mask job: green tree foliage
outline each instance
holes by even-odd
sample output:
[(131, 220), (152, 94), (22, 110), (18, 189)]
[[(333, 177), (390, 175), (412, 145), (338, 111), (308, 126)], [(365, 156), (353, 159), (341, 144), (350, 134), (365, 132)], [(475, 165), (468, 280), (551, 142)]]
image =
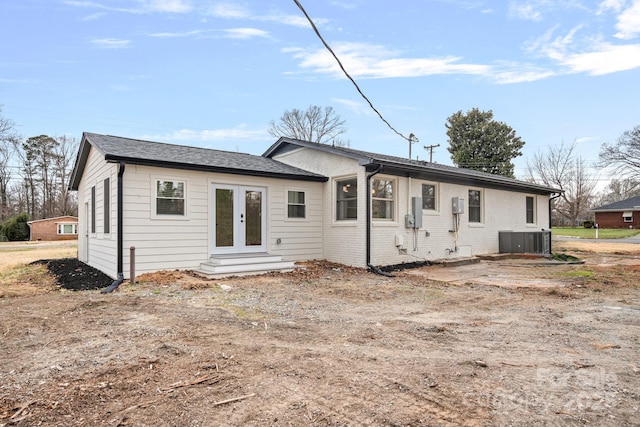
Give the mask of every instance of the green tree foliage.
[(632, 130), (624, 132), (619, 138), (616, 143), (606, 143), (601, 147), (600, 156), (600, 162), (603, 167), (612, 167), (615, 174), (619, 177), (640, 181), (640, 126), (637, 126)]
[(0, 234), (6, 236), (9, 241), (24, 241), (29, 239), (30, 232), (29, 227), (27, 223), (29, 220), (29, 214), (23, 213), (16, 216), (5, 221), (1, 228)]
[(448, 150), (455, 165), (461, 167), (509, 177), (515, 177), (513, 159), (522, 155), (521, 150), (525, 143), (515, 132), (511, 127), (504, 123), (494, 120), (492, 111), (481, 111), (475, 108), (465, 113), (459, 111), (449, 117), (446, 124), (449, 145)]

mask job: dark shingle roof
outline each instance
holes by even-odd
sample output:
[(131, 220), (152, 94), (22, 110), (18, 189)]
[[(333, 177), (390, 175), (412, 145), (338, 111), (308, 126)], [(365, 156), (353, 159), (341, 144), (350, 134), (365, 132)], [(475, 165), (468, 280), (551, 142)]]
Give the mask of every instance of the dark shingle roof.
[(519, 180), (474, 170), (410, 159), (348, 148), (297, 140), (288, 138), (281, 138), (262, 155), (268, 157), (275, 155), (281, 150), (286, 150), (288, 145), (299, 146), (311, 148), (355, 159), (363, 165), (372, 164), (384, 164), (389, 169), (399, 172), (412, 172), (451, 181), (466, 181), (492, 185), (498, 187), (516, 189), (541, 193), (560, 193), (561, 190), (534, 183)]
[(117, 162), (123, 161), (127, 163), (161, 167), (248, 175), (279, 178), (322, 182), (328, 180), (324, 176), (303, 170), (265, 157), (248, 154), (195, 147), (170, 144), (113, 136), (90, 133), (84, 132), (80, 149), (72, 177), (71, 188), (76, 190), (82, 173), (89, 150), (89, 146), (93, 146), (104, 155), (106, 161)]
[(591, 209), (593, 211), (612, 211), (635, 210), (640, 210), (640, 196), (631, 197), (631, 198), (609, 204), (595, 208)]

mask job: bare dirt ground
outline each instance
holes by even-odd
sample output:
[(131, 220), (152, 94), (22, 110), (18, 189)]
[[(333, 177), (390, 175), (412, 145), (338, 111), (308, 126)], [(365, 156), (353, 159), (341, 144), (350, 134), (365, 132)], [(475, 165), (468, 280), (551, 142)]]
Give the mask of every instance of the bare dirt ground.
[(45, 287), (40, 294), (0, 298), (0, 426), (354, 426), (365, 425), (402, 426), (628, 426), (640, 424), (640, 251), (640, 247), (600, 254), (580, 252), (585, 264), (543, 265), (530, 261), (503, 260), (452, 268), (434, 266), (400, 272), (394, 279), (322, 262), (293, 273), (207, 281), (176, 271), (139, 277), (138, 285), (123, 284), (118, 291), (104, 296), (97, 291), (72, 292)]

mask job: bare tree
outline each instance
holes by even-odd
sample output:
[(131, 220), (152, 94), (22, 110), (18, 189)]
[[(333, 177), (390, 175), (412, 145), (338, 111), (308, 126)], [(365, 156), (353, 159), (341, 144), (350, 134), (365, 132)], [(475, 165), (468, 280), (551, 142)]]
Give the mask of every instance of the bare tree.
[(336, 138), (346, 132), (345, 123), (332, 107), (321, 107), (312, 105), (305, 112), (298, 109), (286, 110), (278, 122), (271, 121), (268, 131), (273, 137), (287, 137), (310, 142), (325, 143), (330, 141), (336, 145), (345, 145), (345, 143)]
[(554, 200), (553, 210), (562, 217), (568, 220), (572, 225), (576, 225), (579, 219), (586, 219), (595, 190), (596, 180), (587, 170), (586, 163), (583, 158), (575, 154), (576, 143), (568, 144), (563, 142), (559, 145), (553, 146), (545, 153), (537, 152), (527, 164), (529, 179), (547, 186), (562, 190), (561, 196)]
[(604, 190), (599, 193), (595, 205), (597, 206), (601, 206), (613, 203), (640, 195), (640, 181), (629, 179), (612, 179)]
[(601, 165), (605, 167), (612, 167), (616, 176), (632, 179), (640, 182), (640, 126), (637, 126), (632, 130), (624, 132), (615, 143), (610, 144), (606, 143), (601, 147), (600, 158)]
[(57, 194), (55, 206), (55, 215), (63, 216), (68, 215), (77, 215), (77, 202), (73, 193), (69, 191), (68, 186), (73, 166), (74, 157), (78, 147), (78, 141), (74, 138), (69, 138), (64, 135), (56, 138), (58, 144), (55, 150), (55, 155), (53, 159), (54, 163), (55, 175), (57, 179)]
[[(0, 221), (5, 220), (8, 216), (9, 209), (8, 196), (9, 183), (11, 179), (10, 167), (11, 168), (10, 162), (15, 151), (18, 137), (14, 130), (15, 126), (14, 122), (5, 118), (0, 115)], [(0, 107), (0, 113), (2, 111)]]

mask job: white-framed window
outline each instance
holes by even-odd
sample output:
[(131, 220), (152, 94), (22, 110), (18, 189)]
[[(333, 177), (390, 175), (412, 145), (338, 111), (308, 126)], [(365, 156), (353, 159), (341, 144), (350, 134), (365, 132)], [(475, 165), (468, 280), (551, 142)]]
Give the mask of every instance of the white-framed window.
[(306, 195), (305, 191), (293, 190), (287, 190), (287, 218), (292, 219), (306, 219)]
[(77, 223), (58, 223), (57, 226), (57, 234), (60, 235), (73, 235), (77, 234)]
[(631, 211), (626, 211), (622, 213), (623, 219), (623, 221), (626, 222), (633, 222), (633, 212)]
[(468, 192), (468, 219), (469, 223), (482, 223), (482, 190), (470, 189)]
[(155, 215), (159, 217), (170, 216), (177, 217), (175, 216), (186, 217), (186, 180), (155, 179)]
[(357, 220), (357, 177), (350, 177), (336, 180), (336, 220), (340, 221), (345, 220)]
[(437, 186), (434, 184), (422, 184), (422, 210), (437, 210)]
[(536, 222), (536, 218), (535, 199), (533, 196), (526, 196), (526, 224), (535, 224)]
[(375, 178), (371, 181), (372, 211), (372, 218), (375, 219), (394, 220), (395, 196), (395, 181), (390, 179)]

